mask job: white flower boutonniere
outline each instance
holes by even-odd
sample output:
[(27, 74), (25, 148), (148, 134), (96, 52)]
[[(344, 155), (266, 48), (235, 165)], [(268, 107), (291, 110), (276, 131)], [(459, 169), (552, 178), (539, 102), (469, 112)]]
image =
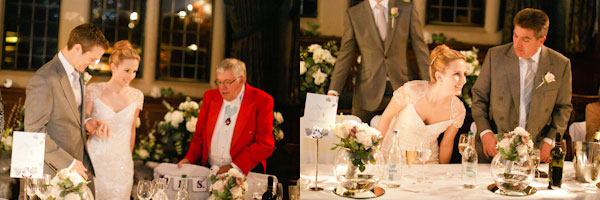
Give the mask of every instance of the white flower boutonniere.
[(393, 7), (391, 8), (390, 9), (390, 13), (389, 17), (391, 18), (392, 22), (391, 26), (393, 30), (395, 22), (395, 17), (396, 19), (399, 15), (398, 11), (398, 7)]
[(544, 84), (548, 84), (555, 81), (555, 77), (552, 73), (548, 72), (547, 72), (542, 79), (542, 83), (536, 87), (536, 89), (540, 87)]
[(85, 85), (92, 79), (92, 75), (90, 75), (87, 71), (83, 73), (83, 84)]

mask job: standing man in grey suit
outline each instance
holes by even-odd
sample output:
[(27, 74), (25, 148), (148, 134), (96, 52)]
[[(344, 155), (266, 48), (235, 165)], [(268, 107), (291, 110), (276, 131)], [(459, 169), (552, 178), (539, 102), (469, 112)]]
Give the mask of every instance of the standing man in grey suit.
[(513, 130), (517, 127), (524, 127), (531, 135), (536, 148), (540, 148), (540, 161), (549, 162), (549, 154), (556, 134), (561, 134), (565, 131), (572, 108), (571, 100), (572, 82), (570, 60), (561, 54), (543, 45), (548, 31), (549, 23), (548, 16), (541, 10), (527, 8), (519, 12), (514, 19), (513, 42), (511, 43), (491, 48), (487, 53), (481, 72), (472, 90), (473, 95), (472, 114), (480, 137), (476, 137), (476, 148), (481, 161), (489, 162), (493, 156), (497, 154), (495, 133), (506, 133)]
[[(94, 24), (83, 24), (76, 27), (71, 31), (66, 46), (50, 61), (44, 65), (29, 79), (26, 89), (25, 112), (25, 131), (47, 133), (45, 145), (44, 173), (54, 175), (58, 170), (69, 168), (76, 171), (86, 179), (95, 173), (86, 148), (87, 134), (99, 134), (107, 132), (107, 126), (102, 122), (92, 119), (86, 118), (82, 101), (85, 97), (81, 74), (87, 66), (95, 63), (105, 52), (109, 44), (100, 30)], [(91, 184), (90, 189), (95, 190)]]
[(382, 112), (390, 101), (393, 91), (410, 79), (407, 55), (407, 45), (409, 38), (416, 56), (421, 78), (428, 80), (428, 63), (429, 57), (428, 48), (424, 41), (421, 24), (417, 13), (412, 3), (407, 3), (400, 0), (366, 0), (347, 10), (344, 25), (344, 32), (342, 37), (341, 48), (334, 69), (328, 95), (339, 95), (345, 83), (349, 71), (353, 63), (356, 50), (360, 51), (361, 56), (361, 65), (358, 69), (352, 104), (352, 114), (358, 116), (364, 122), (369, 122), (373, 116)]

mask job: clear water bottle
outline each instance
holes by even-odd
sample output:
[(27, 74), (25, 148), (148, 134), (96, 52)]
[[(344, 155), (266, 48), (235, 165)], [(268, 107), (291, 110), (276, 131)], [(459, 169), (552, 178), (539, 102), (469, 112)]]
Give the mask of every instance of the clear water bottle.
[(384, 181), (384, 185), (389, 188), (395, 188), (400, 187), (400, 180), (402, 169), (402, 151), (400, 147), (398, 134), (398, 130), (393, 130), (393, 137), (392, 144), (387, 152), (386, 163), (386, 168)]
[(176, 200), (190, 200), (188, 189), (188, 181), (186, 173), (181, 176), (179, 191), (178, 191), (176, 196)]
[(476, 149), (474, 148), (475, 138), (473, 132), (468, 132), (468, 144), (465, 148), (462, 155), (462, 168), (463, 166), (462, 181), (465, 188), (474, 188), (476, 183), (477, 173), (478, 157)]
[(169, 199), (167, 193), (166, 195), (166, 190), (168, 186), (167, 183), (167, 179), (163, 177), (165, 176), (161, 174), (154, 184), (154, 195), (152, 196), (152, 200), (167, 200)]

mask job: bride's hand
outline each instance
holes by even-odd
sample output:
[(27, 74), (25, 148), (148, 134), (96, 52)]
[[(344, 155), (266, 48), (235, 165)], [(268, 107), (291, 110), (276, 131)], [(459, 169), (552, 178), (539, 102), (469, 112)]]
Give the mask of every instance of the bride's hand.
[(108, 125), (103, 122), (93, 119), (89, 119), (85, 124), (85, 128), (90, 135), (94, 135), (100, 137), (107, 137), (109, 136)]

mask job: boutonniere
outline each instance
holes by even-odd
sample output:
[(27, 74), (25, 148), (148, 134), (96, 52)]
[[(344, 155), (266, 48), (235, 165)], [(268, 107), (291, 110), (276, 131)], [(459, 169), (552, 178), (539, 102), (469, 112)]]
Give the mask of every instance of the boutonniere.
[(542, 77), (542, 83), (536, 87), (536, 89), (540, 87), (544, 84), (548, 84), (555, 81), (555, 77), (552, 73), (548, 72), (543, 76), (545, 77)]
[(396, 19), (399, 15), (398, 11), (398, 7), (392, 7), (390, 10), (389, 18), (390, 17), (392, 21), (392, 28), (394, 28), (395, 17)]
[(93, 75), (90, 75), (87, 71), (83, 73), (83, 84), (85, 85), (91, 80), (92, 76)]

